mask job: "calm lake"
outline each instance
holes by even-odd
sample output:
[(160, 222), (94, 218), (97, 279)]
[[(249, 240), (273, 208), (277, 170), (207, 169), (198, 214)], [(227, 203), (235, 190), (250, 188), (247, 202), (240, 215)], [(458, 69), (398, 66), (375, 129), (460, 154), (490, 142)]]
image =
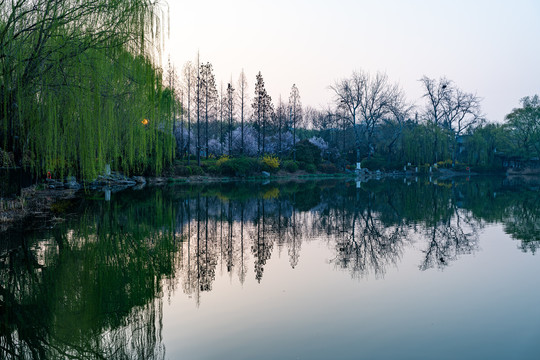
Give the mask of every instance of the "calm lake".
[(39, 231), (4, 233), (0, 242), (0, 359), (36, 358), (127, 359), (540, 359), (540, 260), (540, 188), (516, 184), (504, 178), (459, 178), (435, 181), (425, 178), (359, 182), (343, 180), (328, 180), (263, 184), (255, 182), (151, 187), (112, 194), (110, 202), (100, 193), (56, 205), (64, 221)]

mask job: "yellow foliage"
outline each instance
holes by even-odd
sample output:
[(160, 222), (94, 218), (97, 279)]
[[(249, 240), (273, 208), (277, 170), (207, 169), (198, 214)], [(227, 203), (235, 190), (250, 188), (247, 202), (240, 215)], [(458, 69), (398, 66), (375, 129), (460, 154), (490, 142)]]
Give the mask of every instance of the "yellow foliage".
[(267, 200), (270, 199), (275, 199), (279, 197), (279, 193), (280, 193), (278, 188), (273, 188), (267, 191), (263, 194), (263, 198)]
[(229, 156), (228, 155), (224, 155), (222, 156), (217, 160), (216, 164), (217, 166), (221, 166), (221, 165), (229, 160)]
[(278, 169), (280, 164), (278, 157), (270, 155), (265, 155), (263, 159), (263, 164), (267, 166), (271, 169)]

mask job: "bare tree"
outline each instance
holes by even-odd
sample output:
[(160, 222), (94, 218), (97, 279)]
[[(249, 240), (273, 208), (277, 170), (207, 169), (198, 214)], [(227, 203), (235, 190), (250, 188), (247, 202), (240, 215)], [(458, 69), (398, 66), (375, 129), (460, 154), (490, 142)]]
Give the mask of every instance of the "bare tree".
[(297, 126), (302, 119), (302, 108), (300, 96), (299, 91), (295, 84), (293, 84), (291, 89), (291, 93), (289, 99), (289, 122), (293, 129), (293, 160), (296, 161), (296, 151), (295, 147), (296, 143), (296, 130)]
[(443, 77), (438, 80), (440, 81), (423, 76), (420, 80), (424, 89), (424, 93), (423, 97), (427, 99), (425, 114), (426, 120), (437, 126), (441, 125), (444, 120), (444, 112), (445, 114), (444, 104), (449, 96), (451, 81)]
[[(182, 89), (178, 87), (178, 80), (175, 67), (171, 64), (169, 56), (168, 62), (167, 77), (168, 87), (171, 94), (171, 100), (170, 105), (171, 107), (170, 112), (173, 118), (172, 125), (173, 125), (172, 129), (173, 137), (176, 133), (177, 121), (176, 113), (177, 115), (177, 106), (180, 99), (180, 105), (182, 102), (183, 94)], [(181, 154), (181, 150), (179, 151), (178, 149), (183, 149), (183, 133), (180, 139), (180, 144), (177, 142), (175, 142), (176, 155)], [(181, 128), (183, 131), (183, 115), (182, 117), (183, 109), (180, 113), (181, 117)]]
[(281, 155), (282, 151), (282, 140), (283, 128), (286, 122), (286, 110), (285, 106), (282, 101), (281, 95), (280, 95), (278, 103), (275, 114), (275, 125), (277, 129), (278, 137), (278, 154)]
[(255, 94), (252, 105), (254, 111), (254, 115), (258, 132), (258, 156), (265, 153), (266, 149), (265, 143), (266, 135), (266, 129), (272, 113), (273, 111), (273, 107), (270, 95), (266, 91), (263, 78), (260, 71), (256, 77)]
[[(420, 80), (424, 89), (424, 96), (427, 100), (425, 115), (427, 121), (450, 132), (452, 136), (453, 144), (452, 159), (454, 165), (455, 161), (457, 148), (456, 143), (458, 138), (464, 134), (469, 129), (483, 121), (480, 104), (481, 99), (474, 94), (465, 92), (460, 89), (451, 81), (443, 77), (438, 80), (424, 76)], [(434, 138), (436, 153), (435, 161), (438, 161), (437, 150), (439, 138), (437, 131)]]
[(184, 66), (184, 80), (187, 97), (187, 114), (188, 120), (187, 143), (187, 147), (188, 165), (190, 164), (190, 160), (191, 154), (190, 150), (191, 142), (191, 101), (193, 89), (193, 67), (191, 62), (187, 62)]
[(244, 155), (244, 125), (245, 105), (248, 100), (247, 97), (247, 89), (248, 83), (243, 69), (242, 68), (238, 81), (239, 96), (240, 104), (240, 110), (241, 132), (241, 140), (240, 153)]
[(200, 67), (201, 86), (204, 108), (203, 107), (205, 122), (205, 147), (206, 159), (210, 158), (209, 157), (209, 122), (211, 117), (214, 116), (213, 111), (215, 108), (216, 102), (218, 97), (215, 79), (211, 63), (207, 62), (206, 64), (202, 64)]
[(224, 147), (223, 125), (223, 113), (225, 102), (226, 101), (223, 96), (224, 92), (223, 88), (223, 84), (221, 81), (220, 88), (219, 100), (220, 108), (220, 136), (219, 140), (222, 151)]
[(329, 87), (335, 93), (337, 106), (347, 111), (348, 116), (348, 120), (352, 125), (355, 136), (356, 162), (360, 163), (360, 135), (358, 132), (356, 127), (357, 123), (357, 114), (363, 95), (365, 79), (365, 74), (356, 72), (353, 72), (350, 78), (343, 79), (338, 81), (332, 86)]
[(201, 80), (200, 67), (201, 69), (200, 61), (199, 52), (197, 55), (197, 70), (196, 93), (196, 102), (197, 110), (196, 108), (197, 128), (197, 139), (196, 143), (197, 159), (197, 165), (199, 166), (201, 165), (200, 158), (200, 119), (201, 97)]
[(390, 84), (386, 74), (379, 72), (373, 77), (366, 73), (361, 73), (362, 83), (363, 89), (361, 93), (361, 100), (359, 106), (359, 111), (365, 126), (366, 138), (368, 149), (368, 157), (372, 156), (374, 151), (373, 142), (373, 135), (376, 128), (382, 120), (402, 112), (401, 107), (403, 103), (402, 99), (404, 98), (403, 93), (397, 84)]
[(232, 133), (233, 129), (234, 107), (234, 92), (235, 90), (230, 83), (227, 84), (226, 103), (226, 112), (228, 123), (228, 129), (227, 127), (228, 135), (228, 154), (231, 155), (232, 153)]

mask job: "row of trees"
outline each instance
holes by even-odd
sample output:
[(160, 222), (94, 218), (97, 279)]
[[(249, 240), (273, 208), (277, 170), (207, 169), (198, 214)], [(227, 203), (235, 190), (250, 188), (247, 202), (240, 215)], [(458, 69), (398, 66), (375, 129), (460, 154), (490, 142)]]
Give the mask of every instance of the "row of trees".
[[(201, 63), (198, 58), (196, 64), (189, 62), (184, 66), (182, 83), (174, 89), (178, 97), (181, 109), (179, 126), (174, 128), (177, 141), (177, 155), (182, 156), (195, 155), (199, 166), (202, 157), (218, 156), (222, 154), (256, 156), (272, 153), (281, 155), (293, 148), (297, 140), (296, 131), (302, 118), (302, 109), (300, 95), (296, 84), (292, 87), (288, 106), (280, 99), (275, 107), (270, 96), (267, 92), (262, 74), (259, 72), (256, 77), (253, 100), (250, 100), (248, 93), (248, 82), (243, 69), (236, 84), (232, 80), (218, 90), (211, 63)], [(179, 84), (174, 69), (170, 69), (168, 76), (171, 84)]]
[[(334, 160), (342, 166), (359, 163), (363, 160), (374, 166), (401, 168), (405, 163), (430, 164), (445, 161), (453, 166), (459, 161), (479, 166), (493, 167), (500, 162), (500, 156), (538, 157), (539, 100), (537, 96), (523, 99), (523, 108), (515, 109), (507, 118), (506, 124), (488, 124), (481, 110), (481, 98), (460, 88), (452, 81), (444, 77), (437, 79), (424, 76), (419, 81), (423, 89), (422, 103), (414, 104), (408, 101), (401, 87), (391, 81), (385, 73), (370, 74), (364, 71), (353, 72), (351, 76), (337, 81), (329, 87), (334, 95), (334, 102), (323, 109), (302, 106), (299, 90), (296, 85), (292, 86), (288, 102), (284, 103), (281, 97), (274, 103), (266, 90), (262, 74), (257, 73), (253, 99), (249, 99), (248, 84), (243, 70), (235, 87), (232, 80), (218, 92), (211, 64), (198, 64), (187, 63), (184, 68), (183, 82), (179, 85), (182, 111), (176, 134), (179, 156), (196, 155), (199, 165), (201, 156), (241, 155), (258, 156), (270, 153), (295, 159), (295, 144), (302, 139), (308, 139), (322, 150), (328, 159)], [(199, 129), (204, 122), (204, 132)]]

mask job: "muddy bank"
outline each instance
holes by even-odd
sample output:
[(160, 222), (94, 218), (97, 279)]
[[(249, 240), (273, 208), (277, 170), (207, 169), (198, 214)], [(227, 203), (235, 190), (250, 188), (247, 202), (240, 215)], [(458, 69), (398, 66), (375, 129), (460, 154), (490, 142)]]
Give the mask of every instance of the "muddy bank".
[(34, 220), (45, 223), (59, 221), (62, 219), (56, 217), (54, 212), (55, 206), (58, 208), (63, 205), (62, 202), (68, 200), (76, 198), (77, 190), (71, 189), (41, 189), (35, 185), (30, 187), (22, 189), (20, 196), (10, 199), (0, 199), (0, 233), (16, 225), (21, 226), (27, 221)]

